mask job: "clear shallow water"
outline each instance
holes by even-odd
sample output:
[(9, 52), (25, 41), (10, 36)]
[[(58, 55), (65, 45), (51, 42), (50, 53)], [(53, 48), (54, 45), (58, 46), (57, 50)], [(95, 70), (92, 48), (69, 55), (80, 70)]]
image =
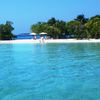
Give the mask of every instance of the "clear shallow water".
[(42, 45), (38, 44), (14, 44), (0, 45), (0, 100), (100, 100), (100, 44), (92, 44), (87, 43), (83, 44), (46, 44)]

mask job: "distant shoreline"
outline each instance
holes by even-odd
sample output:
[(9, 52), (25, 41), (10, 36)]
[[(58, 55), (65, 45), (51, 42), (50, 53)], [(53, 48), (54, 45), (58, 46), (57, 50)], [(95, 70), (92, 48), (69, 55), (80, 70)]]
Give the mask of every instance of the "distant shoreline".
[[(74, 39), (47, 39), (46, 41), (45, 39), (43, 43), (100, 43), (100, 39), (84, 39), (80, 40)], [(41, 43), (40, 39), (35, 40), (33, 39), (25, 39), (21, 40), (7, 40), (3, 41), (5, 40), (0, 40), (0, 44), (25, 44), (30, 43), (28, 44), (33, 43)]]

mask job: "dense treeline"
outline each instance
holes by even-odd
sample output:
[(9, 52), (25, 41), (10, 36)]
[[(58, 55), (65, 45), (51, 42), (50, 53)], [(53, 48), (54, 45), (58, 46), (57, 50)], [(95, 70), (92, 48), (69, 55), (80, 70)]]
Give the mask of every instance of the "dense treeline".
[(66, 22), (62, 20), (58, 20), (54, 18), (49, 19), (47, 22), (38, 22), (37, 24), (33, 24), (31, 27), (31, 31), (37, 33), (46, 32), (46, 33), (54, 38), (63, 38), (65, 36), (75, 36), (73, 37), (79, 39), (83, 39), (87, 38), (85, 39), (94, 38), (100, 38), (100, 15), (97, 15), (90, 18), (85, 18), (85, 16), (83, 15), (78, 15), (75, 19), (68, 22)]
[(14, 37), (13, 36), (12, 32), (14, 29), (12, 26), (13, 23), (10, 21), (8, 21), (4, 24), (0, 24), (0, 40), (10, 40)]

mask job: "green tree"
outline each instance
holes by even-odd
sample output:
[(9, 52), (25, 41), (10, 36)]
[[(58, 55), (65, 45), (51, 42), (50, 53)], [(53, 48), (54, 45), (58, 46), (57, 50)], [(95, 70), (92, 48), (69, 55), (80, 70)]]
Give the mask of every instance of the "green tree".
[(93, 16), (89, 19), (92, 20), (95, 18), (100, 18), (100, 15), (97, 15)]
[(54, 26), (57, 20), (53, 17), (54, 18), (49, 19), (47, 22), (48, 25), (53, 26)]
[(90, 34), (91, 38), (100, 38), (100, 17), (96, 16), (94, 17), (92, 17), (85, 25), (89, 34)]
[(42, 32), (46, 32), (47, 28), (47, 23), (41, 22), (36, 23), (38, 24), (33, 24), (31, 27), (31, 31), (37, 33), (38, 34)]
[(0, 27), (0, 39), (3, 40), (9, 40), (13, 38), (13, 36), (12, 32), (14, 29), (12, 26), (13, 23), (11, 21), (7, 21), (6, 24), (1, 24)]
[(48, 25), (47, 30), (48, 35), (49, 35), (56, 39), (59, 38), (60, 31), (57, 27), (49, 26)]
[(88, 19), (89, 18), (84, 18), (86, 17), (82, 14), (83, 15), (78, 15), (76, 19), (74, 20), (81, 22), (79, 23), (83, 24), (87, 23)]
[(65, 35), (67, 33), (66, 22), (61, 20), (57, 20), (54, 18), (52, 18), (47, 21), (49, 22), (47, 22), (50, 27), (49, 30), (51, 30), (53, 38), (62, 38), (64, 33)]
[(59, 29), (60, 33), (59, 35), (62, 36), (63, 34), (67, 34), (66, 22), (61, 20), (57, 20), (55, 24), (55, 27)]
[(33, 24), (31, 27), (32, 32), (41, 33), (41, 32), (45, 32), (49, 35), (50, 35), (54, 38), (60, 38), (62, 35), (62, 33), (66, 33), (66, 22), (62, 21), (63, 20), (59, 21), (61, 20), (57, 20), (54, 18), (49, 19), (47, 22), (40, 22), (36, 24)]

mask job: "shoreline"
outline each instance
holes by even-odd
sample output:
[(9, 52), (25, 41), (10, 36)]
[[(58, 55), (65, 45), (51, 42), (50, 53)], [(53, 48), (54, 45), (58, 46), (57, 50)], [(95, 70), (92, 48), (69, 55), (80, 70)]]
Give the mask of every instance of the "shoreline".
[[(90, 40), (85, 39), (81, 40), (73, 39), (46, 39), (48, 40), (44, 40), (44, 42), (41, 42), (44, 43), (100, 43), (100, 39), (88, 39)], [(40, 39), (35, 40), (31, 39), (25, 39), (21, 40), (2, 40), (1, 39), (0, 44), (21, 44), (34, 43), (41, 43)]]

